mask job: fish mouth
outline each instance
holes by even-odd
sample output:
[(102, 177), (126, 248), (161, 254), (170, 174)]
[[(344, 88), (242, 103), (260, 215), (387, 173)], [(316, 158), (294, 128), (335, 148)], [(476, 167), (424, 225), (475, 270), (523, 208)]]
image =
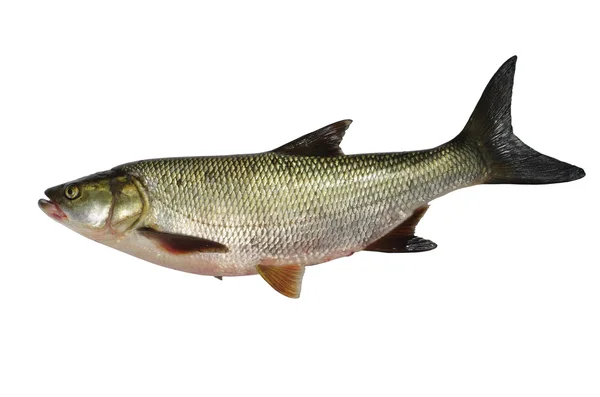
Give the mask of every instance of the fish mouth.
[(66, 221), (68, 219), (66, 215), (58, 205), (52, 201), (44, 199), (40, 199), (38, 202), (38, 205), (42, 211), (52, 218), (60, 222)]

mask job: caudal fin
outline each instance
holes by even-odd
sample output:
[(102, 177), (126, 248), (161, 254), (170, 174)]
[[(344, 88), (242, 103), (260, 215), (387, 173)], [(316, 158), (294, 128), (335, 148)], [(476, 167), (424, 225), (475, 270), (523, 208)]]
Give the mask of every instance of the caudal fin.
[(456, 139), (477, 146), (488, 165), (489, 175), (482, 183), (497, 184), (545, 184), (566, 182), (582, 178), (585, 174), (583, 169), (542, 154), (529, 147), (513, 134), (513, 129), (511, 123), (511, 102), (513, 82), (517, 57), (513, 56), (500, 67), (488, 84), (465, 127)]

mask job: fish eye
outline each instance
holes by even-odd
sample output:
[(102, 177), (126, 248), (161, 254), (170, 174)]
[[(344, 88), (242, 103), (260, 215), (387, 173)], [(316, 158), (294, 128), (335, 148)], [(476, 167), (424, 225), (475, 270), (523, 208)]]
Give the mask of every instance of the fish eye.
[(71, 184), (66, 186), (64, 193), (66, 197), (70, 200), (76, 199), (79, 195), (80, 194), (79, 189), (76, 185)]

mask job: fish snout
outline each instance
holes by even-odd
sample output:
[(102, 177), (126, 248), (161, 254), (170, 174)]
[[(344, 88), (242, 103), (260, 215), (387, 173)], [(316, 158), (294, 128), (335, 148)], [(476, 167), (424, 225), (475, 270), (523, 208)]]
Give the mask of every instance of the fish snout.
[(58, 197), (60, 189), (61, 191), (62, 189), (62, 185), (58, 185), (47, 189), (44, 191), (44, 195), (51, 201), (56, 201)]
[(57, 204), (51, 201), (45, 199), (41, 199), (38, 201), (38, 205), (43, 212), (47, 215), (58, 221), (63, 221), (67, 220), (67, 216), (60, 208)]
[(60, 187), (56, 186), (48, 189), (43, 193), (49, 198), (44, 200), (43, 198), (38, 201), (38, 205), (43, 212), (47, 215), (56, 220), (60, 222), (68, 219), (65, 213), (55, 201), (53, 201)]

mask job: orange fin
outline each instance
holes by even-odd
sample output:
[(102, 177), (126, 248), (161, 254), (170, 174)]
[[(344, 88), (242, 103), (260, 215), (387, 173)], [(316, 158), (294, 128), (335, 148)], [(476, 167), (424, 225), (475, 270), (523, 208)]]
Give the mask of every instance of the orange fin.
[(274, 288), (278, 292), (290, 298), (298, 298), (300, 295), (302, 280), (304, 273), (304, 266), (300, 265), (284, 265), (280, 266), (274, 265), (257, 265), (256, 268), (258, 272), (268, 284)]
[(371, 244), (364, 249), (366, 251), (372, 251), (392, 253), (409, 252), (420, 252), (432, 250), (438, 246), (434, 242), (418, 237), (414, 235), (416, 226), (429, 207), (429, 205), (424, 205), (414, 211), (412, 215), (386, 235)]
[(167, 251), (174, 254), (184, 254), (198, 252), (225, 253), (229, 251), (227, 246), (217, 242), (210, 240), (191, 236), (161, 232), (149, 227), (144, 227), (136, 230), (145, 237), (155, 242), (161, 247)]

